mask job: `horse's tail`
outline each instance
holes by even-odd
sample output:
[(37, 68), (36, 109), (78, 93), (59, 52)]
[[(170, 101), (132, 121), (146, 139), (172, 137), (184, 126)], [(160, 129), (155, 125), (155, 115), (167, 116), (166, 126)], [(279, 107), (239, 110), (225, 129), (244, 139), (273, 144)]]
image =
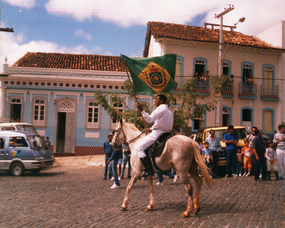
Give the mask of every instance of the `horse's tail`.
[[(193, 146), (194, 152), (194, 158), (196, 162), (197, 162), (200, 169), (202, 173), (209, 188), (211, 188), (211, 184), (215, 184), (211, 177), (210, 177), (209, 173), (210, 169), (206, 166), (202, 158), (199, 147), (195, 145)], [(195, 142), (192, 142), (192, 144), (195, 144)]]

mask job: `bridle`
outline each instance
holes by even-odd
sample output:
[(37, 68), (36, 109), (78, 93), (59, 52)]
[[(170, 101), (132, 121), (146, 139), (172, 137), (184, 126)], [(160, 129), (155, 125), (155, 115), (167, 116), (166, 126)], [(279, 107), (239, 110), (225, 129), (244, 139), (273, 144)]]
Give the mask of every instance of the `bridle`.
[[(141, 132), (141, 133), (128, 141), (125, 142), (129, 144), (130, 144), (137, 139), (143, 134), (146, 132), (144, 131)], [(118, 132), (122, 131), (123, 135), (124, 135), (125, 139), (127, 139), (123, 129), (123, 122), (121, 122), (121, 127), (120, 128), (115, 130), (114, 132)]]

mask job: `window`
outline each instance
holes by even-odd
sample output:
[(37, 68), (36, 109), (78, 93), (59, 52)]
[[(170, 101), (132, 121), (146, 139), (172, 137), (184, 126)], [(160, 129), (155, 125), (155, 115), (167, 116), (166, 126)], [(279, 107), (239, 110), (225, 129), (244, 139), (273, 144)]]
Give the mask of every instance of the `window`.
[(243, 64), (242, 62), (242, 82), (245, 82), (250, 74), (251, 76), (252, 74), (252, 78), (254, 78), (253, 73), (253, 64), (248, 62), (244, 62)]
[(198, 73), (198, 76), (201, 77), (202, 75), (202, 78), (207, 69), (207, 60), (205, 58), (199, 57), (200, 58), (195, 58), (194, 60), (193, 75), (194, 77), (195, 73)]
[(266, 133), (274, 133), (274, 110), (272, 109), (266, 108), (268, 109), (264, 109), (262, 110), (263, 112), (263, 132)]
[(99, 119), (100, 115), (99, 110), (99, 105), (94, 101), (90, 101), (89, 103), (88, 101), (87, 112), (87, 128), (99, 128)]
[[(28, 145), (24, 137), (11, 137), (10, 140), (9, 147), (28, 147)], [(18, 155), (16, 154), (20, 155), (21, 157), (20, 152), (21, 154), (21, 150), (16, 150), (18, 151), (14, 150), (16, 151), (11, 151), (12, 153), (12, 157), (14, 152), (15, 153), (14, 156)]]
[(0, 138), (0, 149), (4, 149), (5, 142), (5, 138)]
[(195, 128), (192, 130), (198, 130), (199, 128), (203, 128), (204, 126), (204, 115), (199, 115), (201, 116), (195, 116), (194, 119), (193, 123), (194, 125), (193, 127)]
[(223, 115), (222, 119), (223, 123), (223, 126), (227, 126), (230, 125), (230, 109), (228, 108), (223, 107)]
[[(121, 112), (122, 113), (124, 109), (124, 108), (123, 104), (119, 104), (115, 103), (114, 102), (113, 107), (119, 111), (117, 112)], [(118, 124), (115, 119), (111, 119), (111, 129), (115, 129), (116, 128)]]
[(20, 98), (11, 98), (10, 103), (10, 118), (15, 121), (18, 121), (19, 119), (19, 123), (22, 119), (22, 99)]
[(223, 76), (224, 75), (231, 75), (231, 61), (227, 60), (223, 60), (222, 69)]
[(274, 67), (270, 65), (264, 65), (263, 68), (263, 81), (264, 89), (267, 90), (272, 90), (274, 81), (273, 82), (274, 78)]
[(41, 98), (39, 98), (34, 100), (33, 118), (33, 125), (38, 126), (45, 126), (46, 124), (46, 100)]

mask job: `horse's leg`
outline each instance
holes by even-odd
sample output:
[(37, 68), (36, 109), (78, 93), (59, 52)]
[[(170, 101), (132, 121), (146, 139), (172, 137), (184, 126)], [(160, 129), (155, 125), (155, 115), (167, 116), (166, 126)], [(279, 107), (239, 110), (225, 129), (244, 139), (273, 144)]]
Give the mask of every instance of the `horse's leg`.
[(181, 180), (184, 184), (185, 185), (188, 196), (188, 203), (186, 211), (183, 212), (181, 216), (182, 217), (187, 217), (191, 215), (189, 214), (193, 212), (193, 201), (192, 203), (193, 197), (193, 188), (191, 184), (190, 179), (187, 172), (183, 172), (179, 171), (179, 176)]
[(194, 205), (194, 210), (196, 215), (200, 210), (201, 210), (199, 197), (203, 181), (201, 177), (198, 175), (197, 164), (195, 160), (193, 160), (192, 164), (189, 170), (189, 173), (194, 180), (196, 185), (196, 189), (195, 196), (193, 201)]
[(154, 204), (153, 189), (153, 183), (152, 181), (153, 179), (151, 175), (147, 176), (148, 185), (148, 189), (150, 200), (149, 204), (146, 209), (146, 211), (152, 210), (154, 208)]
[(130, 195), (130, 193), (134, 185), (138, 179), (141, 173), (142, 172), (133, 172), (132, 175), (131, 179), (126, 189), (126, 192), (125, 197), (123, 203), (121, 207), (121, 210), (126, 210), (127, 208)]

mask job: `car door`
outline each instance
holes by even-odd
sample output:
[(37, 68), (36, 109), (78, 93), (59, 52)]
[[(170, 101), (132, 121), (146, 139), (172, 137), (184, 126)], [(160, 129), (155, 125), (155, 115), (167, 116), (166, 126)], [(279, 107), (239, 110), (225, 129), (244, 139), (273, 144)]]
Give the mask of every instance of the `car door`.
[(5, 155), (6, 151), (5, 153), (5, 137), (0, 137), (0, 170), (3, 170), (4, 169)]

